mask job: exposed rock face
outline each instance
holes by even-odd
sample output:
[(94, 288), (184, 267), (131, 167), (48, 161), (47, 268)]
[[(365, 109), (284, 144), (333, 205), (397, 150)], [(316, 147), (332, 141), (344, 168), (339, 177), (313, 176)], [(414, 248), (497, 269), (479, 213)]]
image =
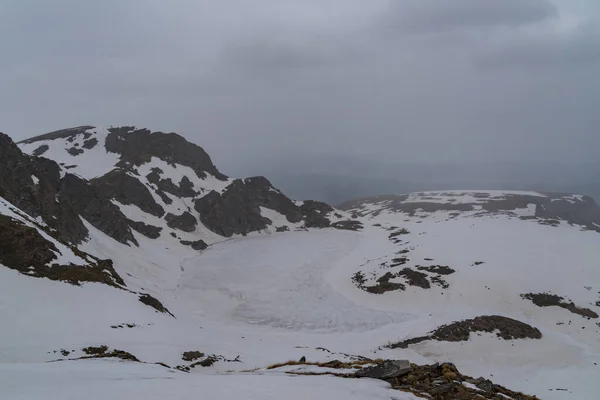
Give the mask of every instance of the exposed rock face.
[(306, 201), (300, 206), (299, 210), (303, 218), (306, 222), (305, 226), (308, 228), (325, 228), (331, 225), (329, 219), (327, 219), (326, 214), (333, 211), (332, 207), (325, 203), (317, 201)]
[(330, 227), (330, 221), (326, 218), (326, 214), (334, 209), (324, 203), (316, 202), (307, 202), (299, 206), (272, 186), (270, 182), (264, 177), (254, 177), (245, 179), (238, 179), (232, 182), (221, 195), (214, 191), (195, 201), (195, 209), (199, 212), (202, 223), (214, 232), (227, 237), (237, 234), (245, 235), (250, 232), (266, 229), (271, 222), (268, 218), (262, 216), (260, 207), (268, 208), (276, 211), (285, 216), (289, 222), (296, 223), (305, 220), (307, 227)]
[(41, 146), (34, 150), (32, 154), (32, 155), (37, 157), (42, 155), (47, 151), (49, 150), (49, 146), (47, 145), (41, 145)]
[(144, 235), (149, 238), (154, 239), (160, 237), (161, 232), (163, 228), (150, 225), (137, 221), (133, 221), (129, 220), (129, 225), (136, 231)]
[(87, 133), (86, 131), (95, 127), (91, 126), (80, 126), (78, 127), (59, 130), (37, 136), (24, 140), (18, 143), (33, 143), (37, 141), (46, 140), (58, 139), (63, 138), (72, 139), (76, 136), (83, 133)]
[[(71, 243), (79, 243), (87, 237), (88, 233), (79, 216), (83, 217), (93, 226), (122, 243), (135, 242), (125, 217), (120, 210), (85, 181), (75, 175), (67, 174), (61, 179), (60, 167), (54, 161), (24, 155), (8, 136), (0, 133), (0, 195), (32, 217), (41, 217), (50, 228), (57, 230), (61, 240)], [(39, 179), (39, 184), (34, 184), (32, 175)]]
[(161, 191), (169, 193), (177, 197), (193, 197), (198, 194), (193, 188), (191, 181), (185, 176), (180, 180), (179, 186), (173, 183), (170, 178), (162, 179), (160, 175), (164, 172), (159, 168), (153, 168), (151, 173), (146, 176), (149, 182), (155, 184), (158, 188)]
[(143, 211), (155, 216), (160, 217), (164, 215), (165, 211), (154, 199), (148, 188), (137, 179), (129, 175), (124, 170), (116, 169), (99, 178), (94, 179), (90, 182), (96, 189), (108, 198), (112, 198), (126, 205), (135, 205)]
[(147, 305), (153, 308), (158, 312), (159, 312), (171, 315), (173, 317), (175, 317), (159, 300), (152, 296), (144, 293), (139, 296), (139, 301), (146, 305)]
[(107, 137), (105, 145), (107, 151), (120, 154), (122, 166), (140, 165), (150, 161), (152, 157), (156, 157), (168, 163), (177, 163), (192, 168), (199, 177), (205, 177), (207, 172), (219, 179), (224, 180), (228, 177), (219, 172), (212, 162), (209, 156), (201, 147), (189, 142), (182, 137), (174, 133), (151, 132), (146, 129), (135, 129), (135, 127), (109, 128), (110, 133)]
[(123, 281), (114, 269), (110, 260), (98, 260), (77, 250), (72, 248), (75, 253), (92, 261), (87, 266), (69, 265), (61, 265), (56, 263), (58, 250), (54, 244), (42, 236), (38, 230), (12, 218), (0, 214), (0, 264), (32, 277), (43, 277), (78, 285), (83, 282), (98, 282), (113, 286), (124, 285)]
[(169, 213), (164, 217), (166, 221), (168, 226), (173, 229), (177, 229), (186, 232), (194, 232), (196, 228), (197, 222), (196, 218), (190, 213), (187, 211), (180, 215), (176, 215)]

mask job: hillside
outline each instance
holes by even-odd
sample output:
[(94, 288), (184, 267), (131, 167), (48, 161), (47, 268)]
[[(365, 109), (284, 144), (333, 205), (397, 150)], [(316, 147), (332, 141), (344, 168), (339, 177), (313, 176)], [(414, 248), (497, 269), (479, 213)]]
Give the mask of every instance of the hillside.
[[(199, 391), (207, 398), (418, 398), (484, 398), (541, 399), (595, 399), (598, 391), (600, 314), (600, 208), (591, 198), (570, 194), (494, 191), (449, 191), (373, 197), (347, 202), (337, 210), (321, 202), (291, 200), (261, 177), (234, 179), (222, 175), (203, 149), (179, 136), (130, 127), (102, 129), (86, 126), (38, 136), (15, 145), (7, 135), (0, 135), (0, 315), (10, 328), (0, 330), (0, 394), (9, 398), (76, 398), (91, 391), (96, 398), (161, 398)], [(396, 375), (390, 376), (371, 370), (390, 366), (385, 360), (409, 360), (411, 364), (395, 363)], [(356, 380), (335, 378), (339, 375), (368, 378)], [(148, 380), (143, 389), (135, 381)]]

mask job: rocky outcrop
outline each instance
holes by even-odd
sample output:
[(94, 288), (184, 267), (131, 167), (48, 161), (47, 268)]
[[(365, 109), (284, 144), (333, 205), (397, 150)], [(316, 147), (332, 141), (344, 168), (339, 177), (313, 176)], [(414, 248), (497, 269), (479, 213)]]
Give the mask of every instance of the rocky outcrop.
[[(59, 236), (63, 241), (71, 243), (81, 243), (89, 234), (80, 217), (84, 218), (93, 226), (122, 243), (135, 242), (125, 217), (118, 208), (86, 181), (72, 174), (66, 174), (61, 178), (61, 168), (53, 161), (43, 158), (25, 156), (12, 140), (4, 134), (0, 134), (0, 195), (32, 217), (41, 217), (48, 226), (57, 231)], [(32, 176), (39, 180), (36, 185)]]
[(149, 182), (156, 185), (159, 190), (165, 192), (169, 193), (177, 197), (195, 197), (198, 193), (193, 189), (193, 185), (187, 176), (183, 176), (179, 184), (179, 185), (174, 184), (170, 178), (164, 179), (161, 178), (161, 174), (164, 172), (159, 168), (153, 168), (151, 173), (146, 176)]
[(18, 143), (30, 144), (38, 141), (60, 139), (70, 139), (71, 142), (78, 135), (87, 133), (87, 131), (94, 128), (93, 126), (81, 126), (65, 129), (55, 131), (27, 139)]
[(208, 247), (206, 243), (202, 240), (194, 241), (188, 241), (182, 240), (179, 242), (183, 245), (192, 247), (192, 249), (200, 251), (205, 249)]
[(137, 179), (129, 175), (126, 171), (120, 169), (116, 169), (101, 177), (91, 180), (91, 184), (100, 192), (108, 198), (114, 199), (123, 204), (128, 205), (135, 205), (143, 211), (150, 214), (161, 218), (165, 213), (164, 209), (157, 203), (147, 187)]
[(168, 163), (175, 163), (190, 167), (200, 177), (206, 177), (206, 172), (221, 180), (228, 178), (219, 172), (208, 155), (201, 147), (189, 142), (179, 135), (172, 133), (152, 132), (146, 129), (137, 129), (125, 126), (126, 127), (110, 128), (110, 132), (106, 139), (105, 146), (107, 151), (120, 154), (121, 161), (119, 166), (126, 167), (143, 164), (150, 161), (152, 157), (156, 157)]
[(129, 225), (136, 231), (151, 239), (157, 239), (160, 235), (163, 228), (150, 225), (146, 224), (142, 222), (129, 220)]
[(364, 377), (376, 379), (392, 379), (407, 375), (413, 370), (408, 360), (386, 360), (371, 367), (364, 368), (356, 372), (355, 376), (360, 378)]
[(491, 333), (496, 332), (496, 336), (501, 339), (507, 340), (522, 339), (542, 339), (542, 334), (538, 329), (520, 321), (511, 318), (495, 315), (490, 316), (482, 316), (471, 319), (464, 320), (441, 326), (425, 336), (408, 339), (400, 342), (388, 345), (389, 348), (406, 348), (411, 345), (430, 340), (453, 342), (465, 341), (469, 340), (470, 332), (486, 332)]
[(211, 192), (195, 201), (195, 209), (199, 213), (202, 223), (214, 232), (227, 237), (237, 234), (245, 235), (253, 231), (265, 230), (272, 221), (261, 215), (261, 207), (273, 210), (285, 216), (290, 223), (305, 221), (306, 227), (327, 227), (331, 224), (326, 214), (334, 209), (324, 203), (312, 201), (305, 202), (299, 206), (274, 187), (265, 177), (255, 177), (245, 179), (238, 179), (232, 182), (223, 193)]
[(102, 283), (112, 286), (125, 286), (124, 282), (114, 269), (110, 260), (99, 260), (79, 251), (72, 246), (71, 250), (83, 259), (90, 260), (88, 265), (83, 266), (71, 264), (60, 264), (56, 262), (59, 251), (54, 243), (42, 236), (38, 230), (10, 217), (0, 214), (0, 264), (29, 276), (67, 282), (74, 285), (79, 285), (84, 282), (93, 282)]
[(177, 229), (186, 232), (194, 232), (196, 228), (197, 222), (196, 218), (190, 213), (187, 211), (180, 215), (176, 215), (169, 213), (164, 217), (166, 221), (168, 226), (173, 229)]

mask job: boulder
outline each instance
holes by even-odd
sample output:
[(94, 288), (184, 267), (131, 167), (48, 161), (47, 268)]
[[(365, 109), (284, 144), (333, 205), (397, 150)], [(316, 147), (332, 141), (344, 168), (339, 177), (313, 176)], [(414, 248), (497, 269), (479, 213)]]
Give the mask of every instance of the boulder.
[(409, 374), (412, 370), (409, 360), (386, 360), (372, 367), (365, 368), (355, 373), (355, 376), (361, 378), (363, 377), (386, 380), (404, 376)]

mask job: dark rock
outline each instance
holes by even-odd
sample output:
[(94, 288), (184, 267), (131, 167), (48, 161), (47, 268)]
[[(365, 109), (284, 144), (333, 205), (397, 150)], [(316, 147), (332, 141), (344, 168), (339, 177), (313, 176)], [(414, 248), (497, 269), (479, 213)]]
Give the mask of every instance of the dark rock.
[(340, 221), (332, 223), (331, 226), (332, 227), (337, 229), (346, 230), (359, 231), (357, 230), (363, 229), (363, 225), (361, 222), (357, 221), (349, 220), (345, 220), (347, 221)]
[(378, 379), (391, 379), (401, 377), (409, 374), (412, 370), (409, 360), (387, 360), (372, 367), (362, 369), (356, 372), (355, 376), (360, 378), (364, 377)]
[(299, 361), (299, 363), (305, 363), (306, 361), (306, 357), (304, 356), (302, 356)]
[(172, 204), (173, 202), (173, 200), (163, 191), (159, 189), (160, 190), (156, 190), (156, 194), (159, 195), (164, 203), (168, 205)]
[(404, 277), (409, 285), (414, 286), (420, 287), (424, 289), (429, 289), (431, 286), (426, 274), (418, 271), (413, 270), (410, 268), (405, 268), (399, 272), (395, 275), (400, 277), (400, 276)]
[(91, 180), (91, 184), (100, 192), (108, 198), (112, 198), (125, 205), (135, 205), (143, 211), (150, 214), (158, 217), (162, 217), (166, 211), (155, 201), (147, 187), (137, 179), (129, 175), (124, 170), (116, 169), (101, 177)]
[(290, 230), (288, 226), (281, 226), (276, 228), (276, 232), (286, 232)]
[(32, 152), (32, 155), (36, 157), (38, 157), (44, 154), (45, 152), (49, 150), (49, 146), (47, 145), (42, 145), (40, 146)]
[(141, 222), (129, 220), (129, 224), (133, 229), (149, 238), (156, 239), (160, 237), (161, 232), (163, 228), (150, 225)]
[(206, 243), (202, 240), (194, 241), (188, 241), (182, 240), (179, 242), (183, 245), (190, 246), (195, 250), (199, 250), (198, 251), (206, 249), (208, 247)]
[(197, 195), (198, 193), (194, 190), (192, 182), (191, 182), (187, 176), (183, 176), (180, 182), (179, 183), (180, 197), (193, 197)]
[(152, 296), (148, 294), (141, 294), (139, 297), (139, 301), (146, 305), (147, 305), (153, 308), (159, 312), (168, 314), (174, 317), (174, 315), (165, 307), (163, 305), (159, 300)]
[(117, 287), (124, 286), (124, 282), (114, 269), (111, 260), (99, 260), (72, 247), (74, 253), (85, 259), (90, 260), (90, 264), (85, 266), (73, 265), (60, 265), (56, 263), (58, 250), (55, 244), (43, 237), (36, 228), (30, 227), (15, 219), (0, 214), (0, 264), (28, 276), (41, 278), (42, 277), (53, 280), (66, 282), (75, 285), (79, 285), (83, 282), (95, 282)]
[(522, 298), (530, 300), (539, 307), (544, 307), (555, 306), (563, 308), (573, 313), (583, 317), (596, 319), (600, 317), (597, 313), (590, 309), (576, 306), (573, 302), (567, 301), (562, 297), (554, 294), (546, 293), (529, 293), (521, 295)]
[(88, 355), (98, 355), (105, 354), (108, 350), (108, 346), (104, 345), (100, 346), (95, 346), (97, 347), (91, 346), (82, 349), (83, 352)]
[(199, 351), (187, 351), (182, 354), (182, 358), (184, 361), (191, 362), (201, 358), (204, 357), (205, 354)]
[(287, 220), (293, 223), (301, 221), (302, 217), (299, 208), (296, 204), (273, 187), (265, 177), (255, 177), (246, 179), (238, 179), (232, 182), (222, 194), (213, 191), (195, 201), (195, 209), (199, 212), (202, 223), (212, 231), (228, 238), (234, 234), (245, 235), (253, 231), (265, 230), (271, 221), (261, 215), (260, 207), (265, 207), (277, 211), (286, 216)]
[(186, 211), (182, 214), (178, 216), (170, 213), (168, 213), (165, 217), (168, 226), (173, 229), (177, 229), (186, 232), (194, 232), (196, 228), (197, 222), (196, 218), (190, 213)]
[(502, 339), (506, 340), (523, 339), (542, 339), (542, 333), (536, 328), (517, 320), (502, 316), (493, 315), (491, 316), (482, 316), (452, 323), (448, 325), (444, 325), (431, 332), (426, 336), (409, 339), (386, 346), (392, 348), (406, 348), (410, 345), (429, 340), (456, 342), (468, 340), (471, 332), (486, 332), (491, 333), (497, 331), (497, 336)]
[(86, 131), (95, 128), (92, 126), (81, 126), (77, 127), (59, 130), (37, 136), (24, 140), (18, 143), (30, 144), (38, 141), (58, 139), (62, 138), (69, 139), (73, 139), (76, 135), (87, 133)]
[(420, 270), (441, 275), (450, 275), (456, 272), (456, 271), (448, 266), (438, 265), (433, 265), (429, 266), (417, 266), (417, 269)]
[(84, 153), (84, 150), (79, 149), (75, 147), (72, 147), (67, 150), (67, 152), (72, 156), (77, 156)]
[[(129, 242), (138, 245), (130, 229), (127, 218), (123, 215), (117, 206), (113, 204), (98, 191), (86, 181), (74, 175), (66, 174), (62, 180), (60, 192), (58, 197), (60, 205), (60, 212), (63, 213), (75, 212), (75, 218), (80, 215), (96, 228), (118, 241), (125, 244)], [(68, 226), (64, 226), (58, 230), (62, 232), (69, 230)], [(81, 235), (72, 237), (74, 243), (79, 243), (78, 238)]]
[(201, 147), (189, 142), (182, 137), (174, 133), (151, 132), (146, 129), (135, 129), (135, 127), (120, 127), (118, 128), (110, 128), (105, 145), (107, 151), (120, 154), (122, 165), (140, 165), (150, 161), (152, 157), (156, 157), (168, 163), (175, 163), (190, 167), (200, 177), (204, 178), (209, 173), (219, 179), (224, 181), (227, 177), (219, 172), (208, 155)]
[[(79, 216), (84, 218), (97, 229), (123, 243), (135, 242), (125, 217), (118, 208), (85, 181), (75, 175), (67, 174), (61, 179), (60, 167), (53, 161), (43, 158), (25, 156), (7, 135), (0, 134), (0, 195), (33, 218), (40, 217), (52, 229), (57, 230), (61, 239), (70, 243), (79, 243), (87, 237), (88, 233)], [(35, 186), (30, 178), (34, 174), (39, 180), (39, 184)]]
[(197, 192), (193, 190), (193, 186), (190, 180), (185, 175), (181, 180), (179, 186), (174, 184), (170, 178), (164, 179), (161, 178), (162, 170), (159, 168), (153, 168), (151, 173), (146, 176), (149, 182), (155, 184), (160, 191), (166, 192), (171, 194), (177, 197), (193, 197), (197, 195)]
[(86, 149), (91, 149), (95, 147), (98, 143), (98, 142), (97, 138), (90, 138), (92, 139), (85, 140), (82, 147)]
[(320, 202), (308, 201), (299, 206), (272, 186), (270, 182), (264, 177), (254, 177), (245, 179), (238, 179), (232, 182), (221, 195), (214, 191), (195, 201), (195, 209), (199, 212), (202, 223), (214, 232), (223, 236), (229, 237), (235, 234), (245, 235), (250, 232), (264, 230), (272, 221), (261, 215), (260, 206), (276, 211), (285, 216), (290, 223), (305, 221), (305, 227), (321, 228), (330, 226), (330, 222), (325, 215), (333, 210), (329, 205)]

